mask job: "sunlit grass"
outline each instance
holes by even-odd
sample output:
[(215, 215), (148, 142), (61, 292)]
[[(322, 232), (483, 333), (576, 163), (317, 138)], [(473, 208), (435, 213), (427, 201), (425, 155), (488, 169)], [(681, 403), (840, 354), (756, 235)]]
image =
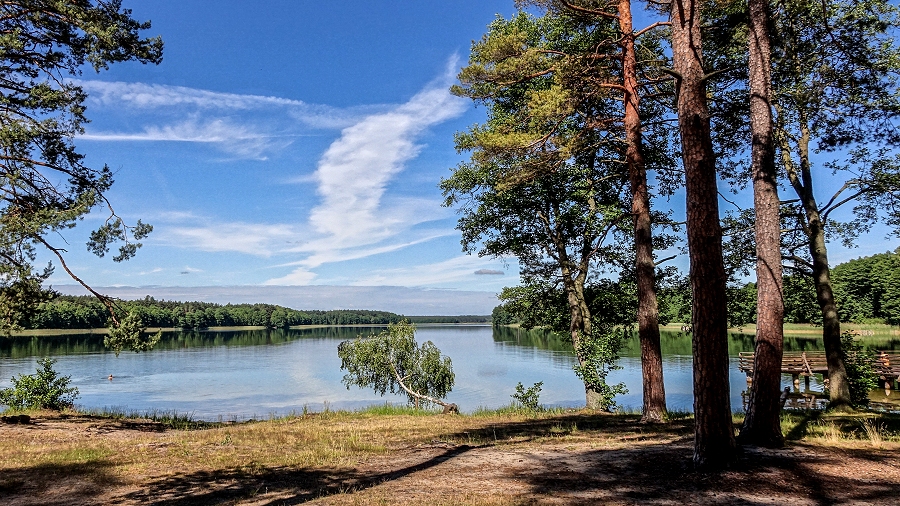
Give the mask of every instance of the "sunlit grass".
[[(858, 333), (862, 337), (877, 338), (875, 339), (894, 337), (900, 335), (900, 327), (896, 326), (892, 326), (882, 323), (841, 323), (842, 330)], [(798, 324), (786, 323), (783, 327), (785, 334), (789, 336), (810, 336), (817, 335), (821, 336), (822, 330), (821, 326), (810, 324)], [(731, 330), (747, 334), (756, 334), (756, 324), (748, 324)], [(680, 331), (685, 323), (673, 322), (661, 327), (662, 330), (673, 331)]]
[(361, 414), (382, 415), (382, 416), (395, 415), (428, 416), (435, 415), (442, 411), (438, 408), (433, 408), (417, 409), (413, 406), (405, 405), (401, 405), (390, 403), (378, 404), (366, 407), (356, 411)]
[(787, 413), (782, 414), (782, 429), (787, 439), (795, 441), (816, 442), (828, 444), (856, 444), (864, 442), (873, 447), (882, 448), (886, 442), (900, 443), (900, 415), (892, 413), (876, 413), (863, 411), (854, 413), (833, 413), (814, 411)]
[(872, 419), (866, 418), (861, 423), (864, 432), (870, 443), (874, 447), (879, 448), (883, 447), (884, 439), (884, 428), (883, 424)]
[[(374, 459), (390, 459), (394, 452), (433, 446), (448, 448), (456, 445), (479, 446), (504, 446), (520, 449), (536, 449), (551, 445), (588, 444), (591, 448), (620, 449), (643, 445), (690, 444), (694, 432), (691, 413), (670, 411), (668, 424), (639, 424), (640, 414), (635, 412), (613, 414), (558, 408), (527, 412), (511, 405), (500, 409), (480, 409), (470, 414), (444, 415), (400, 405), (381, 404), (354, 411), (306, 411), (255, 422), (194, 424), (189, 416), (172, 412), (129, 412), (123, 409), (108, 408), (87, 413), (39, 414), (42, 424), (55, 417), (58, 422), (69, 424), (71, 430), (19, 430), (14, 437), (0, 437), (0, 473), (44, 468), (67, 473), (78, 473), (81, 477), (101, 484), (107, 479), (139, 486), (146, 478), (228, 470), (239, 475), (255, 476), (283, 469), (349, 471)], [(871, 413), (833, 415), (816, 411), (783, 414), (782, 427), (790, 444), (831, 445), (854, 447), (900, 448), (900, 416)], [(462, 490), (459, 495), (446, 496), (447, 504), (517, 504), (515, 497), (486, 495), (472, 498)], [(358, 495), (349, 489), (344, 497), (353, 499), (349, 504), (390, 504), (390, 498), (373, 488)], [(177, 431), (167, 420), (184, 419)], [(744, 415), (735, 413), (733, 421), (738, 428)]]
[(78, 410), (79, 414), (114, 420), (145, 420), (163, 425), (168, 428), (179, 430), (193, 430), (211, 428), (222, 425), (222, 422), (209, 422), (194, 419), (193, 413), (179, 413), (175, 410), (165, 410), (151, 409), (142, 411), (138, 410), (129, 410), (119, 407), (105, 407)]

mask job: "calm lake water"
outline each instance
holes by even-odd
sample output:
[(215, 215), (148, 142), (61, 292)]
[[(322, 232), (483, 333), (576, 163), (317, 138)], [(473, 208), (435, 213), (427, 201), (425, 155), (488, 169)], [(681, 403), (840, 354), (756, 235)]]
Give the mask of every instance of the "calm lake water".
[[(340, 341), (379, 331), (375, 328), (340, 327), (279, 330), (184, 332), (166, 333), (155, 351), (144, 353), (123, 352), (117, 357), (103, 348), (101, 335), (72, 335), (49, 338), (21, 338), (8, 342), (0, 341), (0, 387), (10, 386), (11, 376), (34, 373), (38, 358), (49, 356), (57, 359), (56, 370), (71, 377), (80, 394), (77, 404), (90, 408), (110, 407), (131, 410), (175, 410), (204, 420), (258, 418), (300, 411), (306, 406), (309, 410), (357, 408), (388, 401), (404, 403), (400, 396), (381, 397), (370, 390), (344, 387), (336, 349)], [(544, 381), (540, 399), (543, 405), (580, 407), (584, 402), (582, 385), (571, 370), (575, 361), (570, 345), (544, 332), (484, 326), (420, 325), (416, 337), (419, 342), (430, 340), (452, 359), (457, 382), (447, 399), (469, 412), (479, 407), (495, 408), (509, 404), (517, 381), (527, 386), (539, 381)], [(663, 333), (662, 342), (668, 408), (688, 411), (692, 410), (691, 336), (680, 333)], [(638, 410), (642, 404), (639, 347), (636, 338), (627, 341), (617, 370), (609, 378), (610, 383), (624, 382), (630, 393), (617, 397), (618, 405)], [(737, 352), (752, 350), (752, 335), (730, 334), (732, 409), (741, 410), (741, 391), (746, 388), (745, 375), (737, 370)], [(787, 338), (786, 350), (821, 350), (821, 341), (811, 338)], [(879, 340), (878, 349), (900, 349), (900, 340)], [(812, 390), (822, 390), (814, 380)], [(784, 385), (790, 385), (790, 377), (784, 377)]]

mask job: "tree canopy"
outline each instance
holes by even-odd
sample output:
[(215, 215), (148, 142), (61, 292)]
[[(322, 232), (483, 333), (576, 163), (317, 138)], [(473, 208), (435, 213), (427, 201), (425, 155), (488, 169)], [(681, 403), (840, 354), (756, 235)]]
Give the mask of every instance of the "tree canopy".
[[(108, 214), (103, 224), (91, 234), (88, 250), (103, 257), (114, 243), (120, 243), (114, 262), (132, 257), (152, 227), (139, 221), (132, 225), (125, 224), (105, 196), (113, 182), (113, 172), (107, 167), (89, 167), (76, 147), (73, 139), (83, 132), (86, 121), (85, 92), (77, 79), (87, 67), (99, 72), (118, 62), (160, 63), (163, 45), (160, 37), (146, 37), (141, 34), (150, 28), (150, 23), (135, 21), (119, 0), (14, 0), (0, 4), (0, 194), (0, 329), (17, 329), (40, 302), (48, 297), (40, 285), (52, 272), (52, 266), (41, 269), (34, 266), (36, 247), (45, 248), (54, 254), (66, 272), (85, 287), (90, 288), (65, 263), (65, 249), (48, 238), (51, 233), (70, 228), (92, 210), (105, 209)], [(113, 302), (101, 296), (116, 319)]]
[(405, 321), (388, 325), (388, 329), (379, 334), (340, 343), (337, 354), (341, 359), (341, 369), (347, 371), (342, 380), (348, 389), (353, 385), (363, 388), (372, 388), (382, 396), (387, 392), (405, 394), (411, 404), (420, 405), (437, 404), (453, 411), (457, 410), (456, 406), (442, 400), (451, 390), (455, 380), (450, 358), (442, 355), (439, 349), (429, 340), (419, 345), (415, 340), (415, 326)]

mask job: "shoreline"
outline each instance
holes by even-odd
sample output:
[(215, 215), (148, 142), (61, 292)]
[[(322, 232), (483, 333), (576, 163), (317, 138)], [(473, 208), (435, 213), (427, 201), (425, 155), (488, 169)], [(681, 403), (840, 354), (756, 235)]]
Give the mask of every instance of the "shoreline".
[[(105, 335), (109, 333), (109, 328), (70, 329), (28, 329), (11, 333), (4, 337), (34, 337), (76, 335), (88, 335), (92, 334)], [(853, 332), (859, 337), (877, 337), (900, 336), (900, 327), (883, 324), (864, 324), (842, 323), (842, 330)], [(268, 328), (264, 326), (215, 326), (199, 329), (185, 329), (177, 327), (148, 327), (145, 332), (152, 333), (160, 331), (165, 332), (233, 332), (263, 330), (277, 330), (281, 328)], [(785, 335), (798, 336), (814, 336), (822, 333), (822, 327), (809, 324), (785, 324), (784, 329)], [(284, 328), (287, 329), (346, 328), (384, 328), (388, 324), (349, 324), (333, 325), (317, 324), (315, 325), (297, 325)], [(729, 333), (756, 335), (756, 324), (749, 324), (741, 327), (732, 327), (728, 329)], [(420, 323), (416, 326), (490, 326), (490, 323)], [(671, 323), (667, 325), (660, 325), (660, 331), (681, 332), (684, 324), (680, 323)], [(520, 328), (516, 323), (505, 327)]]

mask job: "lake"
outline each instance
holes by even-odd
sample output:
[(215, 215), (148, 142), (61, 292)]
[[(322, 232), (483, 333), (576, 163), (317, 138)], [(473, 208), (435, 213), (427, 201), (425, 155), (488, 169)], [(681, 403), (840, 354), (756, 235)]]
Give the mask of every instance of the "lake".
[[(49, 356), (58, 360), (55, 370), (71, 377), (80, 394), (76, 404), (88, 408), (118, 408), (128, 410), (174, 410), (205, 420), (263, 418), (302, 410), (351, 409), (389, 401), (402, 403), (406, 400), (399, 396), (380, 397), (371, 390), (344, 387), (336, 348), (341, 341), (381, 330), (359, 327), (324, 327), (278, 330), (166, 332), (155, 350), (145, 353), (122, 352), (118, 357), (103, 348), (101, 335), (83, 334), (40, 338), (20, 337), (0, 343), (0, 387), (8, 387), (13, 375), (35, 373), (37, 358)], [(457, 381), (447, 400), (456, 403), (468, 413), (479, 407), (495, 408), (510, 404), (517, 381), (527, 386), (543, 380), (540, 402), (548, 406), (583, 406), (583, 386), (571, 370), (575, 360), (569, 344), (546, 332), (475, 325), (419, 325), (416, 338), (420, 342), (430, 340), (452, 359)], [(662, 343), (668, 409), (692, 411), (691, 336), (678, 332), (663, 332)], [(634, 338), (626, 341), (618, 369), (609, 376), (610, 383), (625, 382), (629, 392), (616, 398), (618, 405), (639, 411), (641, 404), (641, 376), (638, 340)], [(745, 375), (737, 370), (737, 352), (752, 350), (753, 336), (736, 333), (729, 335), (730, 373), (733, 410), (741, 410), (741, 391), (746, 388)], [(794, 337), (786, 339), (785, 350), (821, 350), (821, 339)], [(900, 339), (878, 341), (878, 348), (900, 350)], [(817, 381), (813, 381), (812, 390), (822, 390)], [(784, 385), (790, 385), (790, 377), (783, 378)]]

